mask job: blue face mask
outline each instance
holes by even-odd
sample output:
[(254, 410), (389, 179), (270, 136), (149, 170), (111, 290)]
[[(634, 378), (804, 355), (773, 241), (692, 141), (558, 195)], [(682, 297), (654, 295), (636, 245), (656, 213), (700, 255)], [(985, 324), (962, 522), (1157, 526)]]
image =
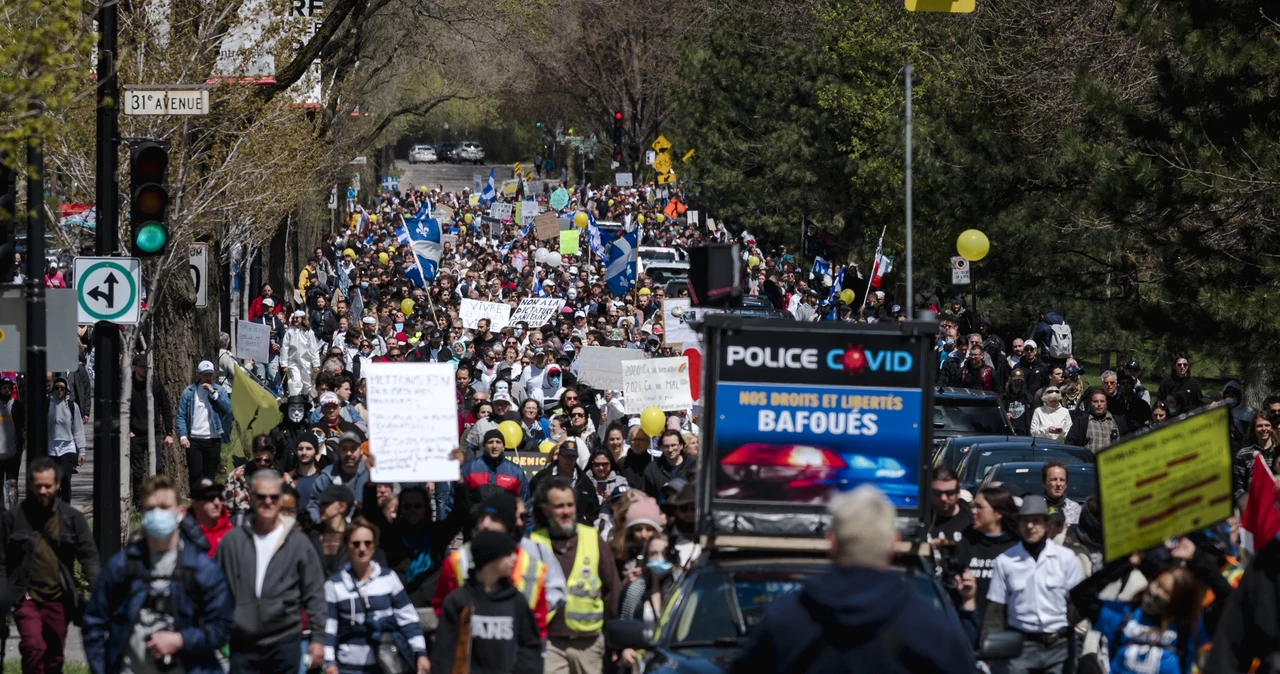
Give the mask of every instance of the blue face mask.
[(548, 380), (549, 386), (552, 388), (559, 388), (561, 384), (561, 377), (549, 377)]
[(369, 287), (369, 283), (364, 281), (363, 280), (360, 284), (361, 289), (366, 289)]
[(673, 567), (673, 562), (663, 559), (654, 559), (647, 562), (646, 568), (657, 576), (664, 576), (672, 571)]
[(144, 531), (149, 537), (156, 539), (166, 539), (177, 529), (177, 517), (168, 510), (156, 508), (145, 512), (141, 520), (141, 524)]

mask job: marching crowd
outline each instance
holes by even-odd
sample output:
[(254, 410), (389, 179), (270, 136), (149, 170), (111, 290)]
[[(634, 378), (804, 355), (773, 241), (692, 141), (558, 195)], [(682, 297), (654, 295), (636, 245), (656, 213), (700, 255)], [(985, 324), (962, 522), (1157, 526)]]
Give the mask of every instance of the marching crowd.
[[(636, 232), (629, 246), (688, 247), (730, 236), (686, 222), (679, 190), (610, 187), (577, 189), (564, 212), (590, 212), (582, 254), (568, 254), (531, 235), (531, 224), (487, 218), (489, 196), (424, 187), (386, 193), (322, 241), (290, 287), (263, 285), (246, 318), (271, 330), (267, 362), (236, 359), (227, 334), (171, 408), (167, 392), (153, 382), (154, 410), (148, 414), (146, 354), (129, 354), (134, 380), (130, 423), (131, 479), (140, 524), (123, 553), (99, 561), (85, 517), (69, 505), (70, 475), (84, 460), (93, 353), (83, 353), (81, 370), (49, 378), (49, 452), (29, 465), (26, 499), (17, 500), (23, 413), (12, 379), (0, 379), (0, 466), (6, 482), (0, 548), (0, 611), (15, 618), (24, 672), (60, 671), (68, 623), (82, 625), (86, 657), (93, 672), (449, 672), (464, 662), (472, 672), (595, 672), (626, 670), (638, 653), (606, 644), (604, 622), (622, 616), (654, 625), (673, 586), (702, 553), (695, 532), (694, 491), (700, 464), (698, 409), (677, 410), (654, 420), (626, 414), (621, 392), (579, 382), (578, 355), (585, 346), (615, 346), (669, 356), (661, 302), (689, 291), (657, 283), (626, 259), (614, 266), (610, 239)], [(1066, 465), (1046, 463), (1040, 493), (1021, 494), (995, 486), (964, 493), (952, 468), (941, 466), (932, 474), (930, 537), (970, 645), (1009, 627), (1026, 635), (1022, 656), (997, 665), (1015, 672), (1187, 672), (1207, 661), (1211, 671), (1277, 671), (1277, 545), (1262, 549), (1245, 573), (1235, 527), (1222, 524), (1112, 564), (1102, 564), (1098, 499), (1071, 500)], [(1013, 431), (1101, 451), (1120, 437), (1217, 399), (1229, 403), (1237, 452), (1234, 495), (1244, 508), (1255, 454), (1272, 464), (1279, 454), (1280, 397), (1249, 411), (1234, 381), (1219, 394), (1203, 392), (1184, 356), (1154, 392), (1143, 385), (1138, 362), (1104, 373), (1096, 391), (1081, 381), (1064, 316), (1046, 308), (1035, 328), (1008, 344), (990, 321), (924, 292), (914, 304), (939, 312), (938, 384), (995, 392)], [(371, 480), (364, 368), (374, 362), (438, 362), (454, 367), (461, 478), (455, 482), (391, 484)], [(799, 320), (877, 322), (903, 319), (903, 311), (876, 289), (856, 303), (841, 285), (853, 267), (815, 275), (782, 247), (765, 249), (742, 234), (746, 290)], [(223, 476), (222, 451), (232, 431), (231, 391), (243, 381), (278, 394), (282, 421), (253, 441), (243, 464)], [(543, 325), (463, 324), (462, 299), (515, 304), (527, 297), (561, 298), (562, 309)], [(406, 230), (421, 212), (442, 213), (435, 269), (425, 270)], [(164, 449), (177, 444), (186, 457), (189, 503), (163, 467), (148, 477), (148, 434)], [(917, 637), (890, 650), (908, 662)], [(622, 234), (597, 228), (596, 220), (624, 223)], [(551, 190), (523, 196), (546, 206)]]

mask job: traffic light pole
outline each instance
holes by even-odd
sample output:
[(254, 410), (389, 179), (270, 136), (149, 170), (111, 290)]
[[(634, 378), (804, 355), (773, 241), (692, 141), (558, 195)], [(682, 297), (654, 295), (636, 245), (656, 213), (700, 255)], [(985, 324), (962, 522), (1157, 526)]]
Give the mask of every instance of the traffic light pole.
[(913, 286), (913, 256), (912, 187), (912, 105), (913, 65), (907, 64), (904, 69), (905, 103), (905, 245), (906, 267), (906, 319), (913, 320), (915, 301)]
[[(27, 158), (28, 171), (27, 184), (27, 270), (25, 282), (26, 319), (25, 378), (27, 466), (36, 458), (48, 454), (48, 427), (46, 406), (40, 403), (47, 398), (46, 387), (47, 356), (46, 347), (46, 302), (44, 278), (45, 241), (42, 137), (36, 135), (28, 139)], [(38, 118), (42, 114), (41, 103), (32, 103), (31, 113)]]
[[(119, 551), (122, 543), (119, 430), (119, 394), (122, 382), (120, 332), (116, 324), (103, 321), (97, 323), (94, 330), (95, 365), (93, 530), (100, 557), (106, 558)], [(100, 35), (97, 71), (98, 88), (97, 92), (96, 223), (96, 251), (99, 256), (112, 256), (118, 252), (119, 220), (117, 169), (118, 127), (118, 85), (115, 63), (117, 48), (117, 0), (99, 0), (98, 22)]]

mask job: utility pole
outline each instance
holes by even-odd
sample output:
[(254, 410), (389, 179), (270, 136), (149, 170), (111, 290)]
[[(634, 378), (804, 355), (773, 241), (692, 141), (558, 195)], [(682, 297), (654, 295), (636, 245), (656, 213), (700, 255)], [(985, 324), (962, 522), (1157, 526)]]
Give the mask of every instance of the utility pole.
[(907, 64), (904, 69), (905, 103), (905, 208), (906, 302), (906, 318), (911, 321), (914, 317), (913, 264), (912, 189), (912, 101), (913, 65)]
[[(47, 363), (46, 340), (46, 303), (44, 279), (45, 241), (42, 137), (37, 134), (28, 139), (27, 156), (27, 271), (25, 283), (26, 321), (26, 374), (24, 395), (27, 406), (26, 428), (27, 466), (37, 457), (46, 455), (48, 446), (48, 425), (45, 405), (40, 403), (47, 398), (46, 381)], [(37, 121), (42, 114), (42, 104), (34, 101), (29, 108)]]
[[(100, 320), (94, 327), (95, 375), (94, 430), (94, 484), (93, 499), (94, 537), (99, 553), (104, 559), (119, 551), (122, 545), (119, 429), (119, 396), (122, 382), (120, 331), (116, 324)], [(117, 0), (99, 0), (98, 21), (100, 34), (98, 48), (97, 81), (96, 209), (97, 217), (95, 244), (97, 256), (117, 255), (119, 236), (117, 161), (118, 135), (118, 84), (116, 72), (117, 37)]]

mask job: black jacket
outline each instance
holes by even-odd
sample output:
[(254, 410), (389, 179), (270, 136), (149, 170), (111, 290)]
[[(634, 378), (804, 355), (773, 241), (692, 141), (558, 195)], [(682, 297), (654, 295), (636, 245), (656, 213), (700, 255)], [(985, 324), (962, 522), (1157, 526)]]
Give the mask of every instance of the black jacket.
[[(39, 517), (39, 507), (32, 498), (26, 498), (18, 507), (4, 512), (0, 519), (0, 615), (5, 616), (15, 605), (16, 600), (24, 596), (27, 590), (30, 566), (36, 543), (43, 534), (33, 527), (32, 519)], [(90, 588), (95, 584), (100, 570), (99, 556), (85, 517), (69, 504), (59, 499), (54, 501), (59, 519), (59, 537), (55, 551), (58, 558), (64, 590), (64, 601), (76, 606), (84, 604), (75, 590), (74, 570), (77, 559)]]
[(1230, 595), (1220, 614), (1213, 640), (1214, 645), (1204, 671), (1208, 674), (1231, 674), (1248, 671), (1254, 658), (1262, 661), (1257, 674), (1273, 674), (1280, 671), (1280, 544), (1271, 543), (1248, 566), (1237, 588)]
[(90, 416), (93, 402), (92, 383), (86, 368), (82, 362), (77, 370), (64, 374), (72, 386), (70, 388), (73, 398), (79, 407), (83, 416)]
[(460, 614), (465, 607), (471, 606), (470, 633), (470, 661), (468, 671), (472, 674), (540, 674), (543, 670), (542, 648), (539, 630), (527, 602), (506, 577), (493, 593), (484, 592), (473, 573), (464, 585), (453, 592), (444, 600), (431, 665), (432, 672), (452, 672), (460, 628), (459, 623)]
[(664, 456), (660, 456), (651, 461), (644, 471), (642, 489), (650, 496), (657, 499), (661, 488), (674, 479), (683, 478), (692, 482), (696, 471), (696, 460), (687, 453), (683, 453), (683, 463), (675, 467), (670, 465)]
[[(155, 403), (155, 416), (153, 420), (157, 441), (171, 433), (174, 427), (174, 415), (169, 398), (165, 393), (157, 377), (152, 377), (152, 392)], [(145, 439), (147, 432), (147, 406), (145, 385), (140, 385), (135, 377), (131, 389), (130, 430), (136, 437)]]
[(646, 451), (635, 453), (628, 448), (618, 466), (620, 475), (626, 478), (632, 489), (642, 489), (644, 485), (644, 474), (654, 457)]

